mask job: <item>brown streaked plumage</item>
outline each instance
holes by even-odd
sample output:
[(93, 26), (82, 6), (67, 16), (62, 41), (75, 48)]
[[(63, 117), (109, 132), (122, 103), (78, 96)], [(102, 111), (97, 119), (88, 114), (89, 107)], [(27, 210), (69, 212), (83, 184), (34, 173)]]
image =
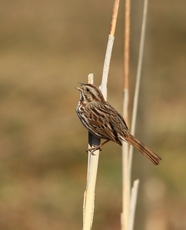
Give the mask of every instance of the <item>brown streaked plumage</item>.
[(95, 136), (101, 139), (105, 139), (105, 142), (104, 142), (98, 146), (92, 147), (88, 150), (92, 153), (98, 149), (109, 141), (112, 141), (122, 146), (122, 141), (126, 141), (132, 145), (138, 150), (147, 158), (156, 165), (158, 165), (161, 158), (153, 151), (146, 146), (141, 142), (135, 138), (132, 134), (130, 134), (129, 130), (123, 118), (104, 98), (100, 90), (96, 86), (92, 84), (88, 84), (80, 83), (81, 87), (76, 87), (76, 89), (80, 91), (80, 100), (76, 108), (76, 112), (79, 118), (82, 123), (88, 130), (90, 132)]

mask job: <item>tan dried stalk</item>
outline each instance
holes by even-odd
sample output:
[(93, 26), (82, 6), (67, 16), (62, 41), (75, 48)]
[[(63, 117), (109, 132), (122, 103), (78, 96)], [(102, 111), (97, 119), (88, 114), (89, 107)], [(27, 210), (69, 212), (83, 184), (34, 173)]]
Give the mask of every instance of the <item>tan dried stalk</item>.
[[(130, 145), (130, 152), (127, 144), (125, 143), (122, 150), (123, 168), (123, 212), (121, 216), (121, 224), (122, 230), (133, 230), (135, 213), (137, 196), (139, 183), (139, 180), (135, 180), (132, 189), (131, 188), (132, 161), (133, 149)], [(124, 55), (125, 59), (124, 66), (124, 107), (123, 105), (124, 110), (123, 115), (124, 113), (124, 119), (128, 122), (128, 105), (129, 101), (128, 99), (129, 89), (128, 85), (129, 79), (129, 52), (130, 30), (130, 0), (126, 0), (126, 7), (125, 12), (126, 10), (125, 16), (126, 14), (125, 23), (125, 48)], [(134, 136), (136, 122), (139, 91), (140, 82), (143, 56), (144, 45), (145, 37), (145, 29), (146, 25), (147, 13), (148, 0), (144, 0), (143, 19), (142, 24), (140, 44), (138, 63), (136, 82), (135, 93), (134, 97), (133, 110), (132, 119), (131, 132)]]
[[(93, 156), (90, 152), (88, 156), (87, 178), (87, 183), (86, 190), (84, 194), (83, 213), (83, 230), (90, 230), (92, 226), (94, 213), (95, 199), (95, 189), (96, 183), (97, 173), (99, 158), (99, 150), (95, 151)], [(107, 98), (107, 85), (109, 69), (112, 51), (112, 49), (114, 41), (114, 36), (119, 5), (119, 0), (115, 0), (113, 8), (113, 12), (112, 16), (110, 32), (109, 34), (107, 47), (104, 64), (103, 69), (102, 80), (100, 88), (103, 94), (105, 99)], [(89, 146), (95, 145), (99, 145), (100, 140), (89, 133)], [(89, 75), (88, 83), (93, 83), (93, 77), (94, 76), (90, 75)]]
[[(129, 150), (128, 145), (127, 143), (123, 143), (122, 152), (122, 176), (123, 180), (122, 185), (122, 203), (121, 224), (121, 229), (124, 230), (128, 230), (129, 216), (130, 196), (130, 185), (129, 164)], [(123, 102), (123, 115), (126, 122), (128, 125), (128, 115), (129, 95), (129, 57), (130, 51), (129, 53), (130, 39), (130, 0), (126, 0), (125, 3), (125, 17), (124, 48), (124, 81)]]
[[(132, 230), (134, 225), (134, 220), (136, 204), (139, 180), (135, 180), (131, 190), (131, 180), (132, 158), (132, 153), (131, 155), (132, 148), (130, 148), (130, 152), (127, 144), (125, 143), (122, 151), (123, 171), (123, 208), (121, 218), (121, 222), (122, 230)], [(93, 218), (94, 214), (95, 198), (95, 190), (99, 157), (99, 150), (97, 150), (93, 156), (90, 152), (88, 156), (87, 179), (87, 183), (86, 190), (84, 194), (83, 215), (83, 230), (90, 230), (92, 226)], [(124, 87), (124, 118), (128, 124), (128, 122), (129, 86), (128, 88), (129, 76), (129, 52), (130, 30), (130, 0), (126, 0), (126, 16), (125, 23), (126, 21), (125, 29), (126, 27), (125, 36), (125, 52)], [(104, 64), (101, 84), (100, 88), (105, 98), (107, 98), (107, 86), (109, 69), (112, 51), (114, 40), (114, 36), (119, 5), (119, 0), (115, 0), (113, 10), (110, 32), (109, 34), (107, 47)], [(136, 117), (137, 107), (137, 102), (139, 91), (139, 85), (141, 73), (142, 59), (143, 55), (144, 39), (145, 30), (146, 16), (147, 4), (148, 0), (145, 0), (144, 8), (144, 12), (140, 45), (140, 51), (138, 64), (137, 79), (135, 95), (135, 99), (133, 112), (132, 125), (132, 133), (134, 134), (135, 121)], [(95, 145), (99, 145), (100, 140), (89, 133), (89, 146)], [(93, 75), (91, 74), (88, 78), (88, 83), (93, 83)]]

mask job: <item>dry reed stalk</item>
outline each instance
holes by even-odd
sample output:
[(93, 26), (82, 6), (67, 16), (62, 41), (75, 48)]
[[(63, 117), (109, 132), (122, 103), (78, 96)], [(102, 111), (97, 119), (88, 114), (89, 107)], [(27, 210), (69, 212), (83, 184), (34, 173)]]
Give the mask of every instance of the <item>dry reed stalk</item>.
[[(90, 230), (92, 226), (94, 213), (95, 199), (95, 189), (96, 183), (97, 173), (99, 158), (99, 150), (95, 151), (93, 156), (90, 152), (88, 156), (87, 178), (87, 183), (86, 190), (84, 194), (83, 213), (83, 230)], [(107, 47), (104, 64), (103, 69), (102, 80), (101, 84), (100, 89), (102, 92), (105, 99), (107, 98), (107, 86), (109, 69), (112, 51), (112, 49), (114, 41), (114, 36), (119, 5), (119, 0), (115, 0), (114, 4), (113, 9), (111, 24)], [(99, 145), (100, 140), (89, 133), (89, 146), (95, 145)], [(89, 83), (93, 83), (93, 75), (89, 75), (88, 80)]]
[[(144, 0), (143, 16), (141, 32), (140, 44), (139, 51), (138, 63), (137, 70), (136, 83), (135, 87), (135, 91), (133, 105), (132, 121), (131, 124), (131, 134), (134, 135), (135, 133), (136, 122), (137, 114), (138, 102), (139, 94), (140, 82), (141, 78), (141, 74), (143, 58), (144, 47), (145, 37), (146, 24), (147, 16), (148, 0)], [(130, 159), (130, 163), (132, 162), (133, 148), (134, 147), (130, 146), (130, 155), (129, 153)], [(131, 171), (131, 167), (130, 165), (130, 169)]]
[(110, 28), (108, 39), (107, 47), (105, 57), (102, 76), (102, 81), (100, 87), (99, 87), (102, 92), (105, 99), (107, 99), (107, 88), (108, 76), (110, 64), (111, 57), (113, 45), (114, 43), (114, 38), (116, 26), (117, 19), (119, 6), (120, 0), (115, 0), (114, 2), (112, 16)]
[[(129, 57), (130, 51), (129, 53), (130, 39), (130, 0), (126, 0), (125, 3), (125, 17), (124, 48), (124, 81), (123, 102), (123, 115), (126, 122), (128, 125), (128, 115), (129, 95)], [(130, 177), (128, 167), (129, 169), (129, 160), (128, 162), (129, 156), (129, 150), (128, 145), (127, 143), (123, 143), (122, 152), (122, 176), (123, 180), (122, 185), (122, 203), (121, 224), (121, 229), (124, 230), (128, 230), (129, 214), (130, 193)]]
[[(84, 193), (83, 212), (83, 230), (90, 230), (92, 226), (94, 213), (94, 209), (95, 203), (94, 205), (95, 199), (95, 190), (97, 174), (99, 158), (99, 150), (94, 151), (94, 155), (89, 152), (88, 151), (88, 156), (87, 175), (87, 180), (86, 189)], [(89, 132), (88, 135), (88, 148), (89, 148), (93, 145), (99, 145), (100, 143), (100, 139), (99, 139), (94, 136)], [(88, 83), (94, 84), (93, 83), (93, 74), (89, 74), (88, 79)]]
[[(139, 180), (135, 180), (131, 190), (131, 184), (132, 162), (133, 148), (134, 147), (130, 146), (130, 152), (127, 144), (125, 142), (122, 150), (123, 168), (122, 173), (123, 171), (123, 211), (121, 217), (121, 226), (122, 230), (133, 230), (135, 213), (137, 196), (139, 183)], [(145, 32), (147, 13), (148, 0), (144, 0), (143, 18), (142, 25), (140, 43), (138, 63), (136, 82), (135, 93), (134, 97), (133, 110), (132, 119), (131, 132), (134, 136), (136, 122), (139, 91), (140, 82), (141, 76), (141, 72), (143, 56), (144, 45), (145, 37)], [(130, 0), (126, 0), (126, 11), (125, 16), (126, 14), (125, 23), (125, 49), (124, 54), (125, 58), (124, 67), (124, 106), (123, 105), (124, 111), (124, 119), (128, 122), (128, 97), (129, 91), (128, 87), (129, 77), (129, 53), (130, 31)]]

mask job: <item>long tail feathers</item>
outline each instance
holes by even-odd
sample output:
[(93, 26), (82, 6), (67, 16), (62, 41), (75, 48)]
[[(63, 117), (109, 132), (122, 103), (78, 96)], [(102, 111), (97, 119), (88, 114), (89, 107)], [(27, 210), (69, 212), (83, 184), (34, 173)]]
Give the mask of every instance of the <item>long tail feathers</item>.
[(148, 159), (154, 164), (157, 165), (160, 163), (161, 158), (154, 152), (146, 146), (141, 142), (135, 138), (135, 137), (130, 134), (128, 134), (125, 138), (125, 140), (135, 147), (138, 150)]

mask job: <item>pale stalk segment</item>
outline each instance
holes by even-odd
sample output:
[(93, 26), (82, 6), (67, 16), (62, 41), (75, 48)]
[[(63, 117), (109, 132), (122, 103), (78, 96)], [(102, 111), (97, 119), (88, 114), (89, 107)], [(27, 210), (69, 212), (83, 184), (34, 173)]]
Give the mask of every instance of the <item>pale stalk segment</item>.
[(137, 199), (138, 191), (139, 183), (139, 179), (138, 179), (134, 181), (133, 186), (131, 190), (131, 197), (130, 204), (129, 217), (130, 215), (129, 224), (129, 228), (127, 229), (132, 230), (133, 230), (134, 224), (135, 214)]
[[(131, 132), (134, 136), (136, 123), (137, 114), (138, 102), (139, 94), (139, 90), (141, 77), (141, 73), (143, 57), (144, 46), (145, 38), (145, 32), (146, 26), (147, 14), (148, 0), (144, 0), (143, 16), (142, 23), (141, 34), (139, 52), (138, 65), (137, 69), (137, 73), (136, 82), (134, 99), (133, 106), (132, 121), (131, 128)], [(132, 188), (131, 194), (130, 205), (129, 226), (129, 230), (133, 230), (135, 215), (136, 205), (138, 189), (139, 184), (139, 180), (136, 180)], [(129, 172), (130, 176), (132, 172), (132, 163), (133, 153), (133, 149), (132, 145), (130, 145), (129, 156)]]
[[(141, 78), (141, 74), (143, 58), (144, 49), (145, 39), (146, 24), (147, 18), (148, 0), (144, 0), (143, 15), (142, 25), (141, 32), (140, 45), (139, 50), (139, 54), (137, 71), (136, 82), (134, 98), (133, 107), (132, 119), (131, 126), (131, 134), (134, 135), (135, 133), (136, 122), (137, 114), (138, 102), (139, 94), (140, 82)], [(130, 159), (130, 165), (129, 168), (131, 172), (132, 167), (133, 148), (133, 147), (131, 144), (130, 149), (130, 155), (129, 153)]]
[[(94, 155), (89, 152), (88, 153), (88, 157), (87, 176), (87, 181), (86, 190), (84, 193), (83, 213), (83, 230), (90, 230), (92, 226), (94, 213), (95, 201), (95, 190), (97, 175), (98, 166), (99, 158), (99, 150), (94, 151)], [(88, 148), (89, 148), (93, 145), (99, 145), (100, 143), (100, 139), (99, 139), (94, 136), (89, 132), (88, 135)], [(88, 83), (94, 84), (93, 83), (93, 74), (89, 74), (88, 79)]]
[(101, 84), (100, 87), (99, 87), (102, 92), (105, 99), (106, 101), (107, 97), (107, 86), (109, 70), (111, 58), (114, 41), (114, 37), (115, 33), (117, 19), (119, 7), (120, 0), (115, 0), (114, 2), (112, 16), (110, 27), (106, 52), (103, 69), (102, 78)]
[[(130, 195), (130, 180), (129, 169), (129, 150), (127, 142), (123, 142), (122, 153), (122, 176), (123, 180), (122, 185), (122, 203), (121, 224), (121, 229), (124, 230), (128, 230), (129, 215)], [(130, 51), (129, 53), (130, 39), (130, 0), (126, 0), (125, 3), (125, 20), (124, 41), (124, 81), (123, 102), (123, 115), (126, 122), (128, 125), (128, 115), (129, 95), (129, 57)]]
[[(83, 215), (83, 230), (90, 230), (92, 226), (94, 213), (95, 199), (95, 190), (97, 174), (98, 165), (99, 157), (99, 150), (96, 150), (93, 156), (90, 152), (88, 157), (87, 178), (87, 183), (86, 190), (84, 194)], [(112, 51), (112, 49), (114, 41), (114, 35), (116, 24), (117, 17), (118, 13), (119, 4), (119, 0), (115, 0), (113, 10), (110, 33), (109, 35), (107, 47), (104, 64), (101, 84), (100, 89), (102, 92), (105, 99), (107, 98), (107, 85), (109, 69)], [(99, 145), (100, 141), (101, 140), (95, 137), (90, 133), (89, 134), (89, 143), (88, 147), (92, 146), (92, 144), (97, 145)], [(93, 76), (89, 74), (88, 79), (88, 83), (93, 83)]]

